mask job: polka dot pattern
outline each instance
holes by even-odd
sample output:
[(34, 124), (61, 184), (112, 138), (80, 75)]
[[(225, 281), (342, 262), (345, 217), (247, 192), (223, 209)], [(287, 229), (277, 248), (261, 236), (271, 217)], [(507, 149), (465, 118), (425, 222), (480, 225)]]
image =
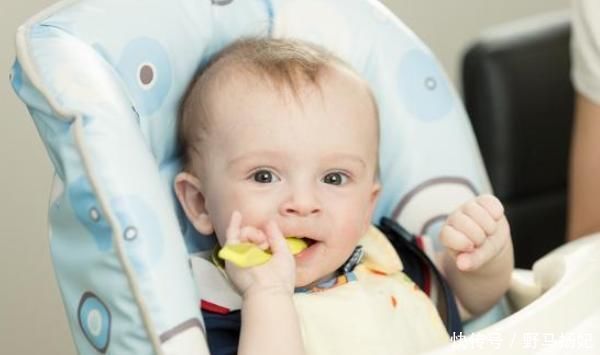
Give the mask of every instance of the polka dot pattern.
[(92, 292), (86, 292), (81, 297), (78, 309), (78, 318), (80, 328), (91, 345), (100, 353), (106, 353), (110, 343), (111, 321), (111, 313), (102, 300)]
[(145, 275), (151, 271), (150, 268), (160, 260), (163, 248), (163, 234), (158, 217), (152, 209), (140, 198), (136, 196), (126, 196), (115, 199), (111, 202), (111, 206), (114, 210), (122, 229), (121, 236), (123, 239), (126, 252), (130, 262), (138, 275)]
[(160, 108), (171, 88), (172, 82), (172, 70), (169, 56), (166, 50), (157, 40), (146, 37), (140, 37), (131, 41), (124, 47), (118, 63), (117, 68), (127, 86), (129, 92), (133, 98), (135, 111), (141, 115), (150, 115), (156, 112)]
[(68, 186), (68, 196), (73, 210), (78, 221), (82, 224), (92, 237), (97, 248), (101, 251), (107, 251), (111, 249), (112, 245), (112, 237), (110, 227), (104, 217), (99, 204), (89, 183), (85, 177), (80, 177)]
[(399, 72), (397, 78), (402, 99), (405, 106), (417, 119), (428, 121), (440, 119), (449, 113), (453, 105), (453, 98), (444, 75), (440, 70), (438, 65), (433, 57), (420, 50), (413, 50), (408, 52), (401, 58)]

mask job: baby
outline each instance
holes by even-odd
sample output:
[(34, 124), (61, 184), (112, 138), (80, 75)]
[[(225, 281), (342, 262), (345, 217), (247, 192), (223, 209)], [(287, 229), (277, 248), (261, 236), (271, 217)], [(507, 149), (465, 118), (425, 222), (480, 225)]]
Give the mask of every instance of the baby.
[[(215, 234), (220, 245), (250, 242), (272, 253), (272, 258), (263, 265), (242, 269), (229, 262), (225, 263), (226, 274), (242, 297), (238, 353), (270, 354), (391, 353), (425, 351), (448, 341), (448, 335), (431, 301), (402, 272), (402, 263), (385, 237), (369, 224), (379, 192), (378, 167), (379, 126), (377, 106), (368, 85), (345, 63), (320, 47), (294, 40), (270, 39), (243, 39), (229, 46), (212, 59), (192, 83), (182, 103), (179, 131), (185, 169), (175, 179), (176, 194), (189, 220), (201, 234)], [(440, 237), (447, 249), (436, 263), (454, 290), (464, 317), (481, 313), (491, 307), (506, 291), (513, 264), (510, 234), (502, 206), (496, 198), (485, 194), (465, 204), (448, 218)], [(287, 236), (304, 237), (309, 246), (294, 257), (284, 242)], [(221, 339), (216, 346), (208, 335), (211, 352), (225, 352)]]

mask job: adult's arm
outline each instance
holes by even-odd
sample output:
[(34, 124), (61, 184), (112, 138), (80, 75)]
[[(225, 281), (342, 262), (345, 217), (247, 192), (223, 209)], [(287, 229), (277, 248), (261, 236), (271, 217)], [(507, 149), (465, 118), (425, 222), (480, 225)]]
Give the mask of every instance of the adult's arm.
[(600, 0), (573, 0), (572, 5), (572, 32), (571, 49), (572, 67), (571, 76), (576, 93), (575, 110), (569, 173), (569, 186), (567, 232), (567, 239), (572, 240), (600, 230)]
[(579, 92), (576, 96), (574, 123), (571, 150), (571, 156), (569, 177), (568, 226), (567, 239), (572, 240), (591, 233), (600, 231), (600, 105), (589, 99)]

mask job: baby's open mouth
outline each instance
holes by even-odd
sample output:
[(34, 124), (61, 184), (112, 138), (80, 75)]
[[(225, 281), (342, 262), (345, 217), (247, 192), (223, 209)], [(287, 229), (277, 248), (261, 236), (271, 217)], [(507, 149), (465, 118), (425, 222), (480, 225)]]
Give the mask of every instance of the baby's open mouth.
[(307, 247), (309, 247), (315, 243), (317, 242), (317, 241), (309, 237), (303, 236), (299, 236), (295, 238), (297, 238), (303, 240), (307, 245)]

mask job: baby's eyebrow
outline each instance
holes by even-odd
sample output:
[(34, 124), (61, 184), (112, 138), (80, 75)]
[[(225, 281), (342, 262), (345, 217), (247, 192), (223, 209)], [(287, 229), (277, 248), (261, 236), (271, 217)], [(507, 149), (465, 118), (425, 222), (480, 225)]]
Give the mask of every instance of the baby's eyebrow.
[(361, 158), (360, 157), (353, 154), (341, 153), (333, 153), (330, 155), (328, 155), (326, 160), (329, 162), (350, 161), (348, 162), (355, 163), (361, 165), (362, 168), (366, 168), (367, 165), (365, 161)]
[(274, 160), (278, 160), (283, 159), (283, 155), (277, 151), (267, 151), (262, 150), (258, 151), (253, 151), (247, 152), (230, 160), (227, 164), (228, 167), (230, 167), (240, 163), (246, 160), (257, 159)]
[[(232, 159), (227, 163), (227, 167), (230, 168), (249, 160), (274, 161), (283, 161), (287, 159), (282, 152), (265, 150), (260, 150), (258, 151), (254, 151), (246, 152)], [(332, 153), (324, 156), (323, 160), (327, 165), (353, 164), (358, 165), (364, 169), (368, 166), (364, 159), (354, 154), (346, 153)]]

